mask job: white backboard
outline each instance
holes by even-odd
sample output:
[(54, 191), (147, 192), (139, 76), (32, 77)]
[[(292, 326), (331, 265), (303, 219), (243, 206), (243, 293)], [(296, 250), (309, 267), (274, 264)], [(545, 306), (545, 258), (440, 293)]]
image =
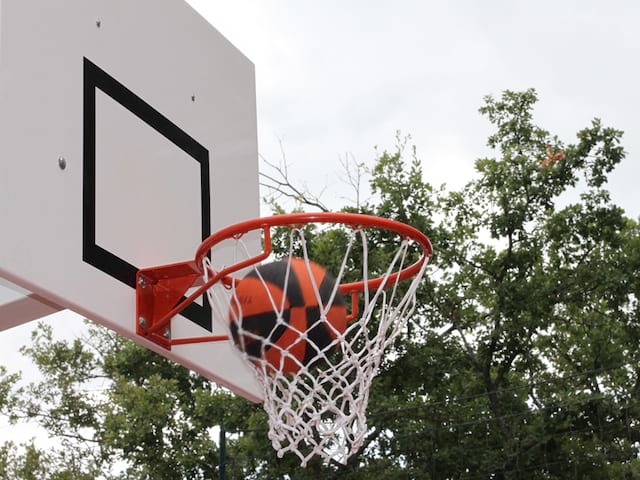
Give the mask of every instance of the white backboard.
[[(227, 342), (176, 346), (170, 352), (135, 335), (135, 274), (138, 269), (191, 259), (202, 239), (224, 226), (259, 216), (254, 65), (182, 0), (0, 0), (0, 223), (3, 233), (0, 243), (0, 276), (51, 304), (70, 309), (145, 345), (256, 402), (261, 395), (250, 369)], [(174, 334), (224, 334), (224, 319), (213, 319), (207, 304), (200, 300), (173, 327)], [(226, 265), (228, 258), (214, 258), (214, 264)], [(11, 324), (12, 319), (0, 318), (0, 327)]]

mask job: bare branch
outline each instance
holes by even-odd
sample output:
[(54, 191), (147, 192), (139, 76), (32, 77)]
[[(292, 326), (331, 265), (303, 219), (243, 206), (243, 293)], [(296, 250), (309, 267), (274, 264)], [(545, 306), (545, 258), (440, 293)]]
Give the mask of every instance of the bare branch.
[(344, 158), (339, 159), (344, 173), (347, 176), (340, 178), (342, 182), (350, 186), (355, 194), (355, 199), (346, 197), (340, 197), (355, 204), (358, 209), (362, 203), (362, 183), (364, 178), (369, 172), (369, 171), (365, 164), (356, 162), (352, 154), (347, 153)]
[(293, 200), (299, 204), (307, 205), (325, 211), (329, 210), (327, 206), (319, 199), (326, 188), (322, 190), (319, 195), (312, 194), (307, 187), (303, 183), (303, 188), (299, 188), (294, 185), (290, 179), (288, 170), (288, 166), (285, 153), (280, 142), (281, 154), (281, 160), (276, 164), (261, 156), (261, 159), (264, 163), (274, 173), (268, 173), (260, 172), (260, 186), (264, 187), (270, 191), (271, 200), (276, 200), (283, 197)]

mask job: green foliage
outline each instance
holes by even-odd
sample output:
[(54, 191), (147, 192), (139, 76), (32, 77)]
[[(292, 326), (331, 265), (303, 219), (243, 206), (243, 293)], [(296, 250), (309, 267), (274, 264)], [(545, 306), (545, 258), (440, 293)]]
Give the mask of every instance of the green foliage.
[[(404, 333), (384, 359), (371, 392), (368, 415), (370, 428), (364, 445), (346, 465), (314, 463), (304, 470), (293, 455), (277, 458), (266, 436), (266, 417), (260, 407), (237, 398), (176, 365), (95, 326), (89, 338), (72, 342), (56, 342), (48, 328), (40, 329), (24, 352), (37, 364), (45, 380), (17, 391), (14, 377), (1, 377), (0, 397), (10, 414), (36, 420), (61, 442), (62, 450), (42, 452), (31, 445), (20, 448), (7, 444), (0, 452), (0, 465), (19, 478), (80, 478), (98, 470), (102, 478), (215, 478), (219, 472), (218, 426), (226, 428), (227, 478), (551, 479), (639, 478), (640, 474), (640, 361), (637, 346), (640, 341), (640, 226), (612, 202), (605, 188), (607, 176), (624, 157), (620, 131), (605, 126), (597, 119), (577, 134), (575, 143), (565, 143), (532, 122), (537, 93), (505, 91), (500, 98), (487, 97), (480, 111), (496, 129), (487, 142), (497, 156), (476, 161), (477, 176), (458, 192), (434, 187), (425, 180), (421, 162), (407, 140), (398, 136), (395, 150), (381, 152), (370, 171), (371, 201), (346, 209), (405, 221), (428, 234), (436, 250), (427, 277), (418, 290), (418, 306)], [(337, 272), (349, 231), (309, 227), (303, 229), (311, 258)], [(387, 232), (371, 233), (369, 264), (373, 276), (383, 270), (393, 256), (392, 239)], [(291, 230), (285, 227), (274, 234), (274, 253), (287, 256)], [(362, 259), (355, 256), (347, 268), (355, 281)], [(78, 475), (64, 477), (62, 451)], [(300, 255), (301, 243), (294, 238), (294, 254)], [(286, 211), (273, 201), (277, 214)], [(124, 473), (110, 468), (124, 464)]]
[(19, 450), (14, 443), (8, 442), (0, 446), (0, 480), (18, 479), (31, 480), (49, 479), (54, 480), (93, 480), (101, 474), (100, 469), (95, 465), (89, 465), (83, 457), (83, 453), (74, 449), (69, 451), (44, 451), (36, 447), (33, 442), (27, 443)]
[[(14, 415), (37, 422), (60, 441), (60, 449), (43, 452), (29, 444), (20, 449), (8, 444), (5, 458), (13, 458), (12, 463), (25, 464), (24, 469), (46, 468), (37, 475), (41, 479), (73, 478), (136, 479), (161, 478), (165, 479), (200, 478), (214, 478), (217, 474), (219, 454), (216, 439), (210, 434), (223, 418), (229, 417), (231, 423), (237, 423), (239, 417), (244, 422), (259, 411), (255, 406), (231, 398), (230, 394), (214, 387), (201, 377), (100, 327), (90, 326), (87, 338), (71, 342), (55, 340), (50, 327), (43, 325), (33, 333), (32, 344), (22, 350), (39, 368), (43, 376), (42, 381), (30, 385), (12, 408)], [(16, 470), (12, 478), (31, 478), (28, 473)], [(63, 468), (69, 461), (75, 465), (73, 473), (66, 474)], [(228, 404), (237, 404), (239, 411), (232, 414)]]

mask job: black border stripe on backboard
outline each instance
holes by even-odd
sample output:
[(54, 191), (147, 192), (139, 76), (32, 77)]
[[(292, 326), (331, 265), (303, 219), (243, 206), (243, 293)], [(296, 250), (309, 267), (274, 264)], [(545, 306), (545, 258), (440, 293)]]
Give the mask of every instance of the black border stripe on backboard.
[[(96, 243), (96, 90), (101, 91), (170, 141), (200, 164), (201, 216), (202, 241), (211, 235), (209, 151), (175, 124), (118, 81), (88, 59), (84, 57), (83, 94), (84, 109), (83, 114), (83, 261), (134, 288), (136, 274), (140, 267), (134, 265)], [(181, 314), (211, 332), (212, 330), (211, 306), (204, 295), (201, 306), (193, 302)]]

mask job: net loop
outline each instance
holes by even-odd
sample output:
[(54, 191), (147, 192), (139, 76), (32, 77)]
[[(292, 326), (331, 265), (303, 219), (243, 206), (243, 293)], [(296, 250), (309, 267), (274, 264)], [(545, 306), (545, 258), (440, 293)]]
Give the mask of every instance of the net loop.
[[(271, 333), (278, 329), (288, 329), (298, 340), (312, 344), (313, 356), (302, 361), (293, 351), (293, 345), (282, 346), (271, 340), (273, 335), (261, 336), (244, 326), (242, 308), (230, 308), (231, 304), (238, 305), (238, 281), (234, 278), (216, 283), (206, 292), (216, 315), (229, 318), (230, 334), (238, 339), (239, 351), (253, 366), (256, 377), (262, 388), (265, 409), (269, 419), (269, 437), (280, 458), (289, 452), (298, 456), (303, 467), (314, 457), (319, 456), (326, 462), (347, 463), (348, 458), (362, 450), (367, 430), (366, 412), (371, 384), (380, 367), (385, 352), (401, 332), (416, 306), (416, 292), (424, 275), (431, 252), (430, 244), (424, 235), (399, 233), (398, 244), (389, 256), (388, 264), (375, 280), (371, 279), (369, 233), (373, 229), (397, 229), (388, 221), (379, 219), (368, 223), (330, 220), (331, 228), (338, 228), (346, 238), (344, 251), (335, 253), (341, 256), (337, 270), (330, 272), (336, 281), (325, 300), (311, 271), (310, 245), (303, 229), (304, 224), (320, 221), (315, 218), (287, 224), (291, 229), (286, 236), (288, 247), (283, 259), (287, 264), (280, 301), (276, 300), (260, 270), (260, 264), (250, 265), (245, 273), (251, 273), (266, 291), (277, 321)], [(288, 322), (285, 305), (292, 268), (292, 261), (297, 255), (301, 258), (309, 274), (318, 309), (318, 317), (303, 331)], [(344, 295), (355, 315), (342, 332), (327, 319), (332, 306)], [(252, 256), (241, 234), (227, 237), (233, 239), (234, 261), (239, 264)], [(332, 339), (328, 345), (315, 345), (309, 331), (321, 326), (331, 332)], [(345, 283), (352, 264), (360, 262), (358, 282)], [(202, 255), (202, 262), (205, 280), (214, 274), (208, 256)], [(266, 361), (266, 351), (278, 350), (279, 364)], [(247, 346), (256, 340), (260, 342), (260, 350), (251, 352)], [(412, 258), (421, 250), (421, 259), (411, 265)], [(406, 271), (411, 268), (413, 273), (403, 283)], [(359, 221), (370, 217), (351, 215)], [(292, 371), (287, 371), (286, 364), (296, 366)], [(319, 233), (329, 229), (324, 223)], [(267, 261), (277, 260), (272, 253)], [(375, 249), (390, 247), (377, 245)]]

